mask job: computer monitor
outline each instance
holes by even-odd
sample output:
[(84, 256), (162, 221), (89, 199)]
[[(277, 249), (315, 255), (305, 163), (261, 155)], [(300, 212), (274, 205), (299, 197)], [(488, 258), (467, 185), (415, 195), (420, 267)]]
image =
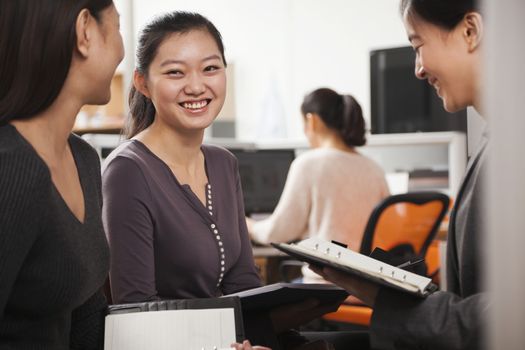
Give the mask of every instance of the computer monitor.
[(246, 215), (261, 213), (271, 213), (275, 208), (279, 200), (285, 184), (289, 168), (295, 157), (295, 151), (291, 149), (265, 150), (253, 150), (229, 149), (237, 158), (239, 163), (239, 169), (244, 197), (244, 203)]
[(448, 113), (443, 106), (443, 102), (437, 95), (434, 89), (425, 81), (417, 79), (414, 74), (415, 53), (411, 47), (394, 48), (374, 50), (370, 52), (371, 104), (371, 130), (372, 134), (419, 132), (452, 131), (459, 131), (466, 132), (467, 127), (466, 110), (453, 113)]

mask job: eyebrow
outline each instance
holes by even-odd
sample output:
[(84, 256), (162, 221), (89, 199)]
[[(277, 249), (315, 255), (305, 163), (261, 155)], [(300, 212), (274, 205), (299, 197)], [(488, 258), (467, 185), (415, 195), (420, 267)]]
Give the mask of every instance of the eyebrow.
[[(167, 59), (161, 63), (161, 67), (171, 64), (185, 64), (185, 61), (181, 60), (179, 60)], [(203, 62), (217, 59), (221, 60), (221, 58), (219, 55), (215, 54), (213, 54), (201, 60)]]

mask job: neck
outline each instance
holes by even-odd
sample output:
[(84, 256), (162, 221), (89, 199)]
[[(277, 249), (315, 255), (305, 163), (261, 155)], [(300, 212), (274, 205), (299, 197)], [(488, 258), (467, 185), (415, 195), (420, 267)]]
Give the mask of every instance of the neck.
[(37, 152), (48, 164), (54, 160), (63, 156), (67, 150), (68, 144), (68, 139), (72, 131), (76, 116), (83, 104), (70, 96), (67, 97), (60, 94), (50, 107), (44, 111), (35, 115), (29, 119), (12, 121), (11, 123), (20, 133), (33, 147)]
[(355, 152), (355, 151), (354, 147), (350, 147), (344, 143), (340, 136), (330, 133), (320, 138), (319, 145), (317, 146), (327, 148), (332, 148), (348, 152)]
[(481, 92), (477, 92), (473, 101), (472, 106), (478, 113), (481, 117), (485, 119), (484, 113), (484, 106), (479, 96), (481, 96)]
[(204, 129), (189, 133), (182, 133), (172, 128), (159, 123), (157, 117), (154, 122), (146, 129), (142, 132), (138, 134), (135, 138), (147, 145), (150, 150), (162, 159), (169, 164), (175, 164), (183, 167), (187, 169), (194, 166), (200, 158), (202, 141), (204, 136)]
[(483, 95), (482, 86), (483, 79), (482, 78), (482, 74), (479, 70), (482, 64), (480, 60), (471, 65), (473, 80), (472, 90), (474, 93), (472, 104), (473, 108), (478, 112), (478, 114), (484, 118), (484, 107), (481, 96)]

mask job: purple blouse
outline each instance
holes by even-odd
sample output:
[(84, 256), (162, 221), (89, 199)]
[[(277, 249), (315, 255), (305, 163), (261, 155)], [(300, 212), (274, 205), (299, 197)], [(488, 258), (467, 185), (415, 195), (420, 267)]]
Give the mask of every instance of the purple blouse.
[(132, 140), (121, 145), (109, 156), (104, 165), (102, 190), (104, 198), (103, 211), (103, 220), (110, 246), (111, 255), (110, 278), (113, 301), (117, 303), (136, 302), (157, 299), (202, 298), (224, 295), (260, 286), (261, 282), (255, 267), (244, 215), (243, 198), (236, 158), (226, 150), (215, 146), (205, 145), (201, 148), (205, 158), (205, 166), (209, 182), (206, 186), (206, 206), (201, 202), (188, 185), (181, 185), (167, 165), (138, 140)]

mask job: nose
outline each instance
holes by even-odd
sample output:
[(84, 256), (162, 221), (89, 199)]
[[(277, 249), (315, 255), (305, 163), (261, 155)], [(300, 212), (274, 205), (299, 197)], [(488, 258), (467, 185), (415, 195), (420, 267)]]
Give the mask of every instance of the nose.
[(189, 78), (186, 85), (184, 90), (186, 94), (191, 95), (199, 95), (203, 93), (204, 93), (206, 88), (203, 80), (200, 74), (196, 73), (194, 73), (189, 75)]
[(419, 79), (426, 79), (426, 72), (423, 66), (418, 58), (416, 58), (415, 63), (415, 76)]

